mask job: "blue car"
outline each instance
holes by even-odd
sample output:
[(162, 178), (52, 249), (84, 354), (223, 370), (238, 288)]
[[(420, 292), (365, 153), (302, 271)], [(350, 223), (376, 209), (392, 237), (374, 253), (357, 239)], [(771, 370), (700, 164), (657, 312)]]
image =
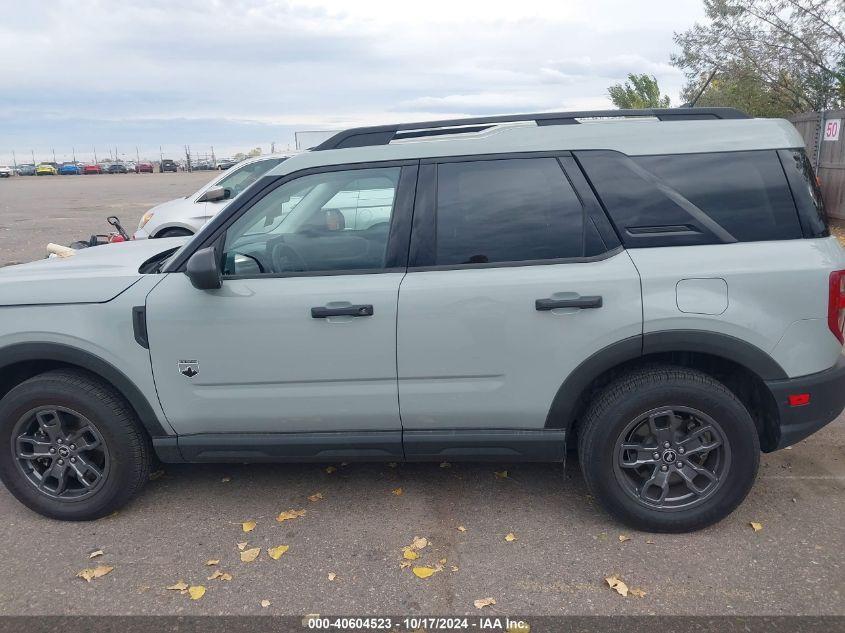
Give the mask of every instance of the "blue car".
[(78, 175), (82, 173), (80, 166), (74, 163), (63, 163), (59, 169), (59, 175)]

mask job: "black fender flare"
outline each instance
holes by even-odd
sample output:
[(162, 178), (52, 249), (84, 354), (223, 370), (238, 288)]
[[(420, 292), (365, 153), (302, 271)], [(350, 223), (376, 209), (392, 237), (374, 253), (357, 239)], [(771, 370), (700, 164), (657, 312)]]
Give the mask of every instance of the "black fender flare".
[(66, 344), (45, 342), (32, 342), (9, 345), (0, 349), (0, 372), (13, 365), (27, 361), (50, 361), (77, 366), (97, 375), (109, 383), (123, 395), (136, 412), (140, 421), (151, 437), (171, 435), (164, 428), (146, 397), (126, 375), (107, 361), (92, 353)]
[(696, 330), (663, 330), (620, 340), (596, 352), (577, 366), (563, 382), (555, 396), (546, 419), (545, 427), (570, 429), (572, 425), (581, 394), (597, 378), (605, 372), (625, 363), (654, 354), (673, 352), (688, 352), (704, 354), (733, 362), (745, 368), (760, 377), (762, 381), (781, 380), (789, 378), (782, 367), (767, 353), (759, 347), (733, 336), (716, 332)]

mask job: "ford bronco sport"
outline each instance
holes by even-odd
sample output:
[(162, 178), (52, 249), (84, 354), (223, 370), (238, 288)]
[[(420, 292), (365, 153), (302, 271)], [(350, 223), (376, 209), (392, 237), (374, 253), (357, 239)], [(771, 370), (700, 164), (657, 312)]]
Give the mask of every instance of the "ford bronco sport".
[(614, 516), (638, 528), (682, 532), (712, 524), (738, 507), (755, 480), (760, 454), (792, 445), (837, 417), (845, 405), (845, 254), (828, 229), (817, 184), (796, 131), (784, 120), (754, 119), (732, 109), (688, 108), (505, 116), (349, 129), (271, 169), (189, 240), (162, 239), (88, 249), (70, 257), (8, 267), (0, 275), (0, 477), (20, 502), (49, 517), (82, 521), (111, 513), (143, 487), (154, 455), (163, 462), (509, 460), (564, 461), (567, 445), (576, 446), (588, 488)]

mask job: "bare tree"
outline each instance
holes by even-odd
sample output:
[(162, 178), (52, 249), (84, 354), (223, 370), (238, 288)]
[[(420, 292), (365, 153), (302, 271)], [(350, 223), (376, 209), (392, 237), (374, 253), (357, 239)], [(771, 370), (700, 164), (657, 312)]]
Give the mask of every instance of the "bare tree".
[(815, 110), (837, 106), (845, 101), (845, 0), (703, 0), (708, 23), (697, 24), (684, 33), (675, 34), (675, 40), (682, 52), (672, 58), (672, 63), (684, 70), (691, 84), (699, 82), (704, 74), (715, 69), (733, 76), (751, 75), (759, 79), (784, 107), (791, 111)]

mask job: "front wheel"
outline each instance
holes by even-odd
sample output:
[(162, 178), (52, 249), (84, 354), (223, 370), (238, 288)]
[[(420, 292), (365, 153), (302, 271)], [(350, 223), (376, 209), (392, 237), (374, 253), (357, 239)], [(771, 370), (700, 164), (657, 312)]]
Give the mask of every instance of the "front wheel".
[(190, 230), (182, 228), (170, 228), (164, 230), (160, 232), (153, 237), (158, 238), (163, 238), (184, 237), (194, 235)]
[(27, 507), (47, 517), (64, 520), (91, 520), (110, 514), (125, 504), (148, 480), (151, 461), (151, 447), (131, 408), (113, 388), (87, 372), (62, 369), (40, 374), (13, 388), (0, 402), (0, 478), (12, 494)]
[(658, 532), (684, 532), (703, 528), (724, 518), (742, 502), (753, 484), (759, 464), (759, 438), (752, 418), (742, 403), (724, 385), (702, 372), (679, 367), (666, 366), (638, 370), (622, 377), (605, 388), (589, 407), (579, 431), (579, 458), (588, 488), (612, 515), (635, 528)]

